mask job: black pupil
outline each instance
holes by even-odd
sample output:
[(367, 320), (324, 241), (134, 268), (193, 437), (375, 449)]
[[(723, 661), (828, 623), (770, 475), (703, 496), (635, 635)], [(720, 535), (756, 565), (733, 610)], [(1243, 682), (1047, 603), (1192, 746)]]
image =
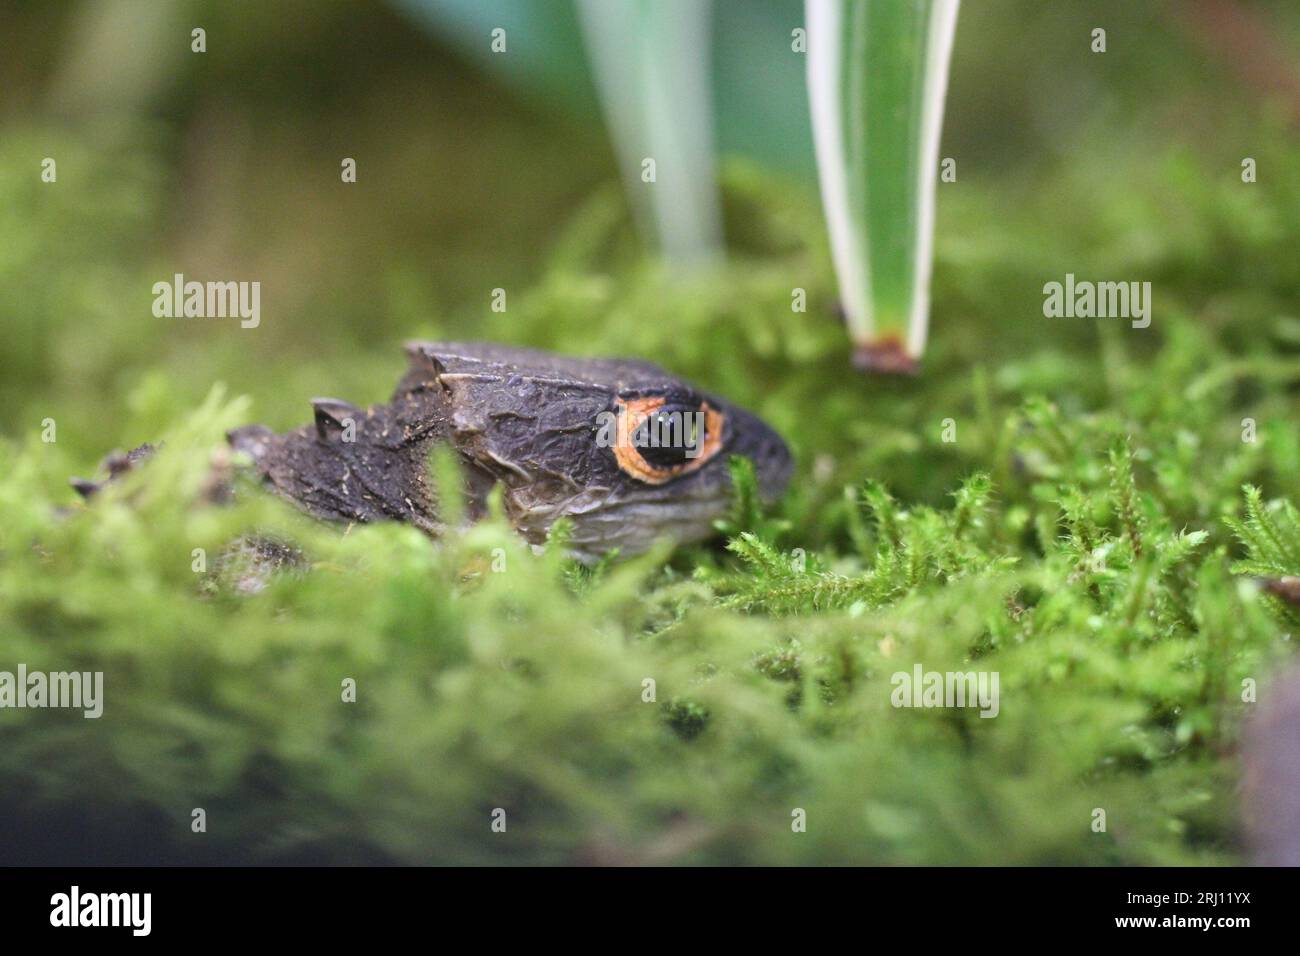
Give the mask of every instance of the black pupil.
[(705, 436), (704, 417), (699, 407), (679, 404), (666, 404), (649, 415), (632, 433), (632, 444), (648, 464), (657, 468), (672, 468), (686, 464), (701, 453)]

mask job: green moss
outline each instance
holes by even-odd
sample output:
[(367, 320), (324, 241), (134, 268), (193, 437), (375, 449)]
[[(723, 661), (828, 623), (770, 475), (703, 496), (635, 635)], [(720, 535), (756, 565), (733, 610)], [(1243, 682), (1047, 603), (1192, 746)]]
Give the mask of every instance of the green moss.
[[(974, 183), (945, 206), (939, 234), (933, 350), (917, 380), (865, 380), (851, 371), (813, 201), (744, 167), (729, 171), (728, 216), (737, 251), (721, 272), (686, 284), (629, 254), (628, 223), (612, 187), (576, 213), (540, 280), (501, 315), (474, 308), (442, 319), (416, 287), (394, 300), (385, 335), (357, 350), (350, 317), (304, 306), (295, 319), (319, 333), (314, 353), (247, 355), (254, 338), (225, 338), (191, 370), (184, 342), (228, 331), (186, 329), (156, 350), (157, 325), (102, 308), (67, 315), (44, 284), (9, 283), (25, 340), (3, 346), (20, 371), (4, 388), (18, 424), (0, 446), (0, 668), (103, 669), (107, 702), (102, 720), (18, 709), (0, 714), (0, 805), (28, 825), (9, 856), (128, 859), (491, 861), (558, 862), (601, 857), (759, 863), (1221, 863), (1240, 859), (1234, 742), (1250, 706), (1239, 699), (1242, 679), (1265, 680), (1290, 652), (1288, 610), (1260, 595), (1250, 576), (1296, 572), (1295, 477), (1300, 471), (1295, 401), (1300, 336), (1280, 303), (1295, 302), (1295, 196), (1223, 204), (1220, 174), (1175, 156), (1178, 184), (1114, 178), (1104, 206), (1150, 240), (1143, 268), (1158, 283), (1152, 329), (1041, 319), (1037, 290), (1070, 268), (1124, 261), (1094, 228), (1042, 230), (1043, 208), (1019, 206), (1003, 187)], [(213, 369), (256, 367), (262, 417), (287, 425), (332, 375), (381, 396), (397, 378), (403, 336), (477, 336), (571, 352), (646, 355), (763, 414), (790, 439), (800, 472), (775, 513), (762, 514), (743, 464), (735, 473), (742, 492), (717, 544), (581, 569), (562, 558), (562, 535), (535, 555), (496, 517), (433, 546), (409, 527), (324, 528), (248, 488), (231, 509), (198, 503), (224, 429), (254, 418), (249, 402), (210, 388)], [(192, 569), (196, 547), (212, 561), (234, 540), (255, 532), (298, 547), (309, 570), (279, 574), (263, 592), (237, 598)], [(891, 676), (921, 663), (926, 670), (999, 672), (1000, 713), (893, 708)], [(162, 453), (86, 508), (65, 487), (112, 446), (162, 439)], [(93, 280), (142, 317), (154, 270), (127, 257)], [(116, 245), (147, 232), (150, 214), (106, 209), (102, 243)], [(1044, 207), (1097, 174), (1090, 166), (1041, 191)], [(0, 267), (17, 276), (45, 254), (12, 252)], [(1254, 266), (1245, 279), (1216, 264), (1223, 249)], [(1161, 189), (1192, 230), (1165, 228)], [(808, 289), (809, 313), (790, 312), (793, 286)], [(208, 810), (208, 833), (190, 832), (192, 808)], [(58, 420), (58, 442), (40, 442), (39, 422)], [(1091, 832), (1093, 808), (1107, 810), (1108, 833)], [(807, 833), (791, 833), (792, 809), (807, 810)], [(494, 807), (507, 809), (507, 833), (490, 831)], [(346, 678), (357, 681), (356, 703), (340, 699)], [(1259, 438), (1243, 442), (1243, 418), (1254, 418)], [(1300, 160), (1277, 146), (1274, 169)]]

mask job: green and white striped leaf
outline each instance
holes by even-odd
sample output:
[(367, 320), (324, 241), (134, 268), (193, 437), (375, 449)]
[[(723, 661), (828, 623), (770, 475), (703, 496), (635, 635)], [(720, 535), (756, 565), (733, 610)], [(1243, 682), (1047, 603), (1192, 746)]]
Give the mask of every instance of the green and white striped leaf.
[[(717, 183), (711, 100), (710, 44), (711, 0), (578, 0), (578, 10), (598, 89), (634, 207), (647, 231), (657, 237), (662, 253), (677, 264), (696, 265), (718, 258), (723, 244)], [(648, 158), (654, 161), (655, 183), (644, 181), (644, 164)]]
[(841, 298), (859, 366), (872, 371), (913, 371), (924, 350), (928, 321), (935, 187), (947, 76), (959, 0), (806, 0), (809, 96), (821, 192)]

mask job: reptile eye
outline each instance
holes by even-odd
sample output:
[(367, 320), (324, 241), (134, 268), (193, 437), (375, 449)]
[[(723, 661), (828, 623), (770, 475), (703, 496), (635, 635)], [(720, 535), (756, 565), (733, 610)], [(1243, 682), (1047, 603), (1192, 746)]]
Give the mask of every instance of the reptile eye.
[(653, 396), (618, 400), (619, 432), (614, 451), (619, 467), (627, 474), (649, 484), (661, 484), (699, 469), (718, 452), (722, 443), (724, 416), (704, 401), (696, 402)]
[(645, 417), (632, 433), (632, 445), (650, 466), (657, 469), (670, 469), (685, 465), (702, 450), (708, 431), (702, 408), (676, 403), (666, 403)]

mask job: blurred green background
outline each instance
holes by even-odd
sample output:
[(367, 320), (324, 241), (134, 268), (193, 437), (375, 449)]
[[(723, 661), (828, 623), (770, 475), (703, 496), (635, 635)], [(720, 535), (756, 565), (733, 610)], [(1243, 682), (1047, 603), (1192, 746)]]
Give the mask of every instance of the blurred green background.
[[(766, 255), (776, 282), (818, 294), (808, 315), (778, 315), (754, 333), (779, 339), (766, 351), (788, 365), (756, 367), (689, 337), (567, 314), (521, 315), (567, 230), (586, 212), (586, 247), (569, 250), (598, 278), (632, 262), (642, 249), (617, 188), (618, 173), (586, 80), (576, 36), (548, 35), (547, 23), (573, 21), (568, 2), (475, 5), (397, 4), (341, 2), (7, 3), (0, 38), (0, 248), (4, 430), (20, 436), (51, 415), (88, 454), (146, 438), (159, 420), (124, 404), (135, 382), (160, 375), (175, 407), (193, 406), (215, 379), (254, 397), (258, 414), (277, 427), (301, 420), (306, 396), (322, 393), (375, 401), (395, 380), (402, 338), (475, 336), (590, 352), (660, 352), (667, 366), (761, 396), (792, 369), (807, 377), (841, 373), (838, 349), (827, 347), (825, 367), (809, 364), (809, 339), (834, 340), (823, 250), (791, 247), (816, 234), (820, 212), (812, 169), (801, 63), (787, 41), (802, 15), (797, 2), (719, 3), (717, 116), (726, 169), (754, 187), (728, 193), (728, 238), (736, 258)], [(957, 158), (959, 182), (940, 186), (933, 368), (1010, 357), (1030, 343), (1096, 351), (1095, 324), (1056, 324), (1046, 344), (1038, 304), (1042, 282), (1091, 269), (1156, 281), (1158, 313), (1197, 312), (1243, 296), (1261, 313), (1293, 310), (1300, 270), (1283, 251), (1294, 237), (1297, 10), (1289, 3), (1244, 5), (1268, 49), (1239, 50), (1232, 33), (1206, 26), (1215, 3), (1042, 3), (992, 0), (963, 8), (941, 154)], [(263, 326), (153, 319), (151, 284), (180, 271), (189, 277), (261, 280)], [(496, 17), (512, 31), (511, 53), (493, 57), (481, 24)], [(756, 222), (752, 203), (771, 196), (792, 210), (775, 224)], [(1247, 154), (1260, 160), (1260, 185), (1241, 189), (1238, 163)], [(491, 290), (501, 286), (520, 307), (498, 317), (489, 312)], [(1086, 38), (1096, 23), (1109, 29), (1109, 52), (1092, 55)], [(1228, 234), (1207, 236), (1197, 205), (1209, 206)], [(191, 26), (208, 30), (208, 52), (189, 52)], [(748, 303), (731, 302), (729, 319), (743, 337)], [(358, 160), (358, 183), (340, 183), (342, 157)], [(58, 184), (41, 183), (40, 160), (57, 159)], [(806, 234), (785, 226), (793, 216), (814, 225)], [(1272, 74), (1265, 54), (1287, 56)], [(871, 388), (845, 375), (846, 388)]]

